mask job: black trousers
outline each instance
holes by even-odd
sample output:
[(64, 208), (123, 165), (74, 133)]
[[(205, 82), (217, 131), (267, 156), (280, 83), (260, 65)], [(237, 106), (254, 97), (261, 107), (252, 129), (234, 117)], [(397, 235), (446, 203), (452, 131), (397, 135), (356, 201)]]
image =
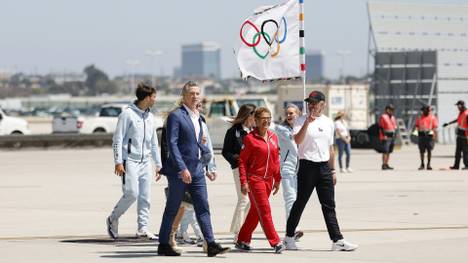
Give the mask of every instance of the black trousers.
[(460, 164), (460, 162), (463, 152), (463, 162), (465, 167), (468, 167), (468, 141), (466, 137), (457, 136), (456, 142), (455, 161), (454, 166), (455, 168), (459, 168)]
[(315, 187), (321, 205), (324, 218), (330, 238), (334, 242), (343, 238), (338, 223), (335, 210), (334, 189), (332, 174), (328, 164), (328, 162), (314, 162), (300, 159), (299, 164), (299, 168), (297, 176), (298, 184), (297, 197), (291, 209), (289, 217), (287, 221), (286, 236), (293, 237), (304, 209)]

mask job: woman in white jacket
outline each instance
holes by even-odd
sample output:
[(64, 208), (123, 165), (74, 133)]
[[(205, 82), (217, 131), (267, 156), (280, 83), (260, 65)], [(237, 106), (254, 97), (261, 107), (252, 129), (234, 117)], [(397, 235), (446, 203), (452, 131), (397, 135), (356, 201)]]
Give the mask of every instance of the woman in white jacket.
[[(338, 161), (341, 173), (347, 172), (350, 173), (353, 171), (350, 167), (351, 146), (350, 141), (351, 143), (351, 138), (349, 130), (346, 122), (344, 119), (346, 115), (344, 111), (340, 111), (336, 114), (335, 119), (336, 142), (337, 147), (338, 145)], [(346, 155), (346, 159), (345, 168), (343, 166), (342, 161), (343, 151)]]

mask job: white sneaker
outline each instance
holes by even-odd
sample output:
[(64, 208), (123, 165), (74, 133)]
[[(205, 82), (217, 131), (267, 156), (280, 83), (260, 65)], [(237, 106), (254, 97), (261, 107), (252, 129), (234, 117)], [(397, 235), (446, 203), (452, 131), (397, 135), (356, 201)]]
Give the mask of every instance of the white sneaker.
[(348, 173), (352, 173), (353, 171), (354, 170), (350, 168), (346, 168), (346, 172)]
[(149, 231), (145, 229), (141, 230), (138, 230), (136, 233), (136, 237), (139, 238), (148, 238), (150, 240), (156, 240), (156, 236), (154, 234)]
[(340, 168), (340, 173), (346, 173), (346, 170), (342, 168)]
[(332, 251), (352, 251), (358, 248), (359, 246), (360, 245), (350, 243), (343, 239), (333, 242), (332, 247)]
[(107, 231), (108, 234), (111, 238), (116, 239), (118, 238), (118, 220), (111, 221), (110, 216), (106, 219)]
[(296, 241), (295, 243), (294, 237), (290, 237), (286, 236), (284, 239), (283, 243), (286, 248), (286, 250), (298, 250), (297, 246), (296, 245)]

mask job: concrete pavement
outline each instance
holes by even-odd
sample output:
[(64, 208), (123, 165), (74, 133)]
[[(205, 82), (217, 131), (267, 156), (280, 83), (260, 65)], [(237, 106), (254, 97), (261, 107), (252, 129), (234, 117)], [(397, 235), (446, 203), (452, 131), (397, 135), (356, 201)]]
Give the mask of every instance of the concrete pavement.
[[(380, 156), (371, 150), (353, 150), (352, 163), (355, 172), (351, 174), (339, 174), (336, 195), (338, 219), (345, 238), (362, 246), (355, 252), (349, 253), (330, 252), (330, 243), (316, 195), (312, 195), (299, 227), (307, 233), (299, 244), (301, 251), (287, 251), (280, 255), (273, 255), (259, 227), (252, 246), (256, 249), (251, 253), (241, 253), (234, 251), (220, 259), (226, 262), (253, 261), (268, 260), (272, 262), (288, 261), (299, 262), (454, 262), (465, 262), (468, 255), (468, 205), (468, 171), (454, 171), (440, 170), (452, 165), (454, 146), (437, 145), (434, 152), (433, 171), (418, 171), (419, 159), (416, 146), (405, 147), (392, 155), (391, 164), (397, 168), (393, 171), (380, 171)], [(177, 259), (156, 257), (156, 243), (132, 239), (136, 229), (136, 214), (134, 206), (121, 218), (119, 231), (125, 238), (114, 243), (105, 234), (105, 219), (120, 196), (120, 180), (114, 175), (111, 149), (65, 149), (0, 151), (0, 251), (3, 262), (135, 262), (151, 262), (155, 260), (163, 262), (195, 262), (207, 260), (200, 248), (187, 246), (182, 257)], [(233, 179), (228, 165), (221, 156), (216, 155), (219, 168), (219, 179), (209, 183), (209, 197), (213, 223), (218, 240), (227, 245), (232, 245), (232, 236), (228, 231), (235, 202), (235, 193)], [(167, 183), (164, 179), (152, 185), (152, 202), (150, 224), (154, 232), (158, 232), (165, 200), (163, 189)], [(284, 235), (285, 215), (281, 192), (271, 198), (274, 222), (278, 230)]]

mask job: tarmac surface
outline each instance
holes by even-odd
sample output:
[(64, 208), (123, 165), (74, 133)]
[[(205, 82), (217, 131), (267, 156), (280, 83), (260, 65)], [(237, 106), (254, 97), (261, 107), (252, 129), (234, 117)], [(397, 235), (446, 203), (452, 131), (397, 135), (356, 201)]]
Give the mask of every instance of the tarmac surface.
[[(337, 214), (343, 234), (348, 241), (361, 245), (355, 252), (333, 252), (316, 194), (312, 195), (299, 226), (306, 233), (298, 244), (300, 251), (286, 251), (281, 255), (274, 254), (259, 227), (256, 232), (252, 252), (242, 253), (234, 249), (229, 253), (213, 259), (207, 258), (197, 246), (183, 246), (184, 254), (179, 258), (157, 257), (157, 242), (134, 239), (136, 224), (136, 204), (119, 220), (119, 232), (122, 237), (115, 242), (106, 235), (105, 220), (121, 194), (120, 180), (113, 173), (112, 153), (110, 148), (66, 149), (0, 151), (0, 254), (3, 262), (192, 262), (218, 261), (225, 262), (261, 262), (394, 262), (398, 263), (468, 262), (468, 170), (450, 171), (445, 169), (453, 164), (454, 145), (437, 145), (433, 155), (433, 171), (418, 171), (419, 155), (415, 146), (404, 147), (393, 154), (390, 162), (395, 171), (380, 171), (380, 155), (370, 150), (353, 150), (352, 161), (353, 173), (339, 174), (336, 189)], [(218, 241), (233, 248), (233, 236), (228, 232), (236, 199), (233, 178), (228, 164), (220, 155), (216, 155), (220, 178), (208, 184), (209, 198), (215, 235)], [(164, 178), (152, 185), (151, 229), (158, 233), (165, 202), (163, 190), (167, 183)], [(271, 199), (274, 223), (281, 236), (284, 236), (285, 222), (284, 202), (281, 191)]]

